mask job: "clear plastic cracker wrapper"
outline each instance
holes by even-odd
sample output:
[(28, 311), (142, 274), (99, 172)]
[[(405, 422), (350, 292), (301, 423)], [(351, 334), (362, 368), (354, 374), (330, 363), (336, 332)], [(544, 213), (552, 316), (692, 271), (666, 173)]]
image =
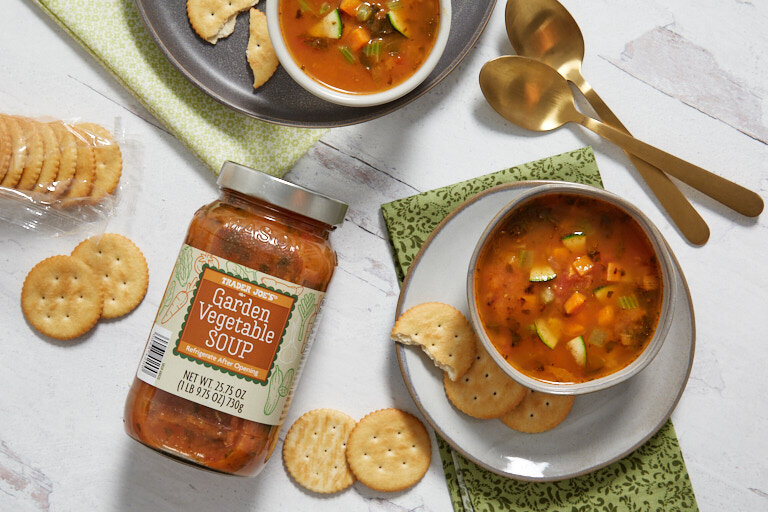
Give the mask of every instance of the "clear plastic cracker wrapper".
[(55, 236), (100, 229), (116, 211), (118, 203), (135, 201), (135, 188), (140, 170), (136, 143), (125, 138), (119, 117), (110, 128), (97, 123), (78, 119), (61, 120), (42, 117), (26, 117), (22, 115), (0, 114), (0, 219), (8, 223)]

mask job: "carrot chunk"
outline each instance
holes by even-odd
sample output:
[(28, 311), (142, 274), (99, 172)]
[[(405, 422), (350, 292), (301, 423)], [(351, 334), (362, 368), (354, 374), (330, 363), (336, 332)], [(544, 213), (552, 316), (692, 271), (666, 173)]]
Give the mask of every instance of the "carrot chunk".
[(538, 307), (538, 299), (536, 295), (529, 294), (525, 294), (521, 296), (521, 301), (522, 309), (532, 310)]
[(370, 34), (367, 29), (362, 27), (358, 27), (350, 32), (347, 39), (349, 46), (352, 51), (358, 51), (370, 41)]
[(565, 324), (563, 331), (568, 336), (574, 337), (577, 336), (582, 335), (586, 332), (584, 326), (578, 323), (570, 322)]
[(355, 16), (358, 8), (362, 2), (359, 0), (342, 0), (339, 8), (347, 14), (351, 16)]
[(587, 256), (580, 256), (576, 258), (572, 264), (573, 269), (581, 276), (583, 276), (591, 270), (593, 266), (592, 260)]
[(581, 307), (584, 303), (586, 299), (584, 295), (577, 291), (572, 294), (566, 301), (564, 305), (564, 309), (567, 314), (571, 314)]
[(567, 261), (570, 255), (569, 250), (564, 247), (558, 247), (552, 250), (552, 256), (556, 261), (562, 265), (567, 265)]
[(607, 326), (612, 324), (614, 319), (614, 310), (612, 306), (608, 305), (600, 309), (598, 313), (598, 324), (602, 326)]

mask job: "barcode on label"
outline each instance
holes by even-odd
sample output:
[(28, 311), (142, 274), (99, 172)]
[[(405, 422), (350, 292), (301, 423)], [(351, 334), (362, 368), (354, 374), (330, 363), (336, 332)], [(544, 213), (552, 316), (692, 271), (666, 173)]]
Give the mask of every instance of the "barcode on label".
[(170, 331), (156, 325), (152, 331), (139, 368), (139, 377), (144, 381), (150, 384), (154, 385), (161, 367), (161, 364), (170, 340)]

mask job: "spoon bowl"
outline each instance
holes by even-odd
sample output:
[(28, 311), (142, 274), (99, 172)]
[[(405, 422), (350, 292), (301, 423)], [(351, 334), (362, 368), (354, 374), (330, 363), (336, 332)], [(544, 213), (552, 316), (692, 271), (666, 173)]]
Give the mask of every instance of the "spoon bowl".
[(550, 131), (578, 118), (579, 114), (574, 105), (574, 98), (567, 81), (545, 64), (535, 60), (518, 57), (501, 57), (485, 63), (480, 73), (480, 83), (481, 89), (490, 105), (507, 120), (523, 128), (534, 131)]
[(551, 66), (568, 79), (574, 81), (578, 78), (585, 52), (584, 39), (577, 23), (566, 9), (557, 0), (508, 0), (506, 5), (505, 20), (508, 37), (518, 55), (534, 58)]

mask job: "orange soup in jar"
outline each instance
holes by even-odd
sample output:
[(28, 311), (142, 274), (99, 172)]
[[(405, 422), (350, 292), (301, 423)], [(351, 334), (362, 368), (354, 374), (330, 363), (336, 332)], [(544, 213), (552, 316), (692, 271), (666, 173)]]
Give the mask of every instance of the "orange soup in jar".
[(159, 308), (125, 408), (125, 429), (131, 437), (160, 452), (183, 461), (224, 473), (248, 476), (256, 475), (268, 460), (275, 445), (312, 332), (312, 325), (334, 270), (337, 258), (329, 242), (329, 232), (344, 219), (346, 204), (248, 168), (227, 161), (222, 168), (219, 180), (220, 198), (196, 211)]

